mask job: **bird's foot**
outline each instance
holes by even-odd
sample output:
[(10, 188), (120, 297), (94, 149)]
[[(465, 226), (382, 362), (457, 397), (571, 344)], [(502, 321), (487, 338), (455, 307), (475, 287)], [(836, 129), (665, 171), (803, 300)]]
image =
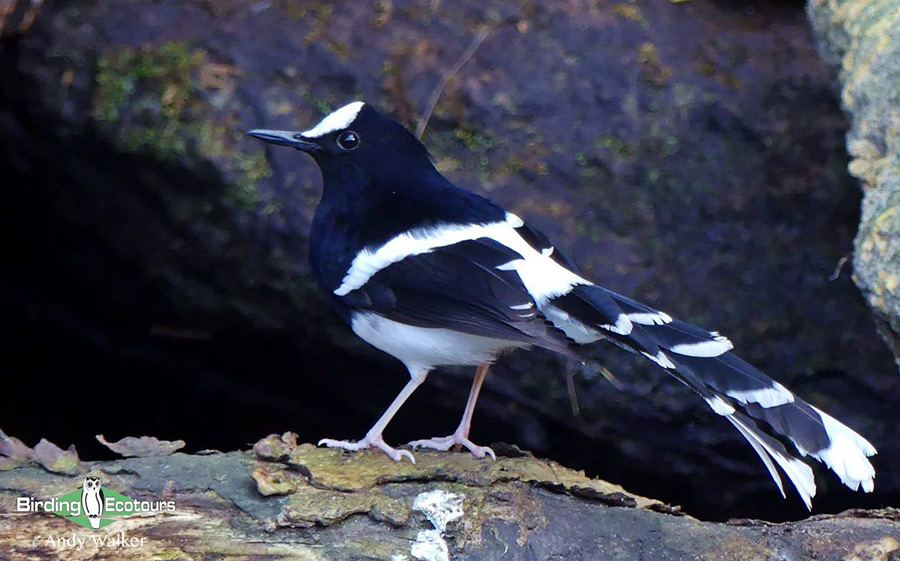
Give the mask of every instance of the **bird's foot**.
[(443, 437), (437, 437), (429, 439), (415, 440), (406, 444), (414, 449), (420, 447), (444, 451), (448, 451), (452, 446), (462, 446), (469, 450), (473, 455), (479, 458), (484, 458), (487, 454), (496, 462), (496, 456), (493, 450), (489, 447), (476, 445), (464, 435), (458, 431), (451, 435)]
[(337, 448), (350, 451), (357, 451), (373, 447), (378, 448), (390, 457), (393, 461), (399, 461), (403, 458), (407, 458), (412, 464), (416, 463), (413, 454), (406, 450), (398, 450), (386, 444), (381, 435), (368, 435), (357, 442), (343, 441), (331, 439), (321, 439), (318, 443), (319, 446), (323, 446), (331, 448)]

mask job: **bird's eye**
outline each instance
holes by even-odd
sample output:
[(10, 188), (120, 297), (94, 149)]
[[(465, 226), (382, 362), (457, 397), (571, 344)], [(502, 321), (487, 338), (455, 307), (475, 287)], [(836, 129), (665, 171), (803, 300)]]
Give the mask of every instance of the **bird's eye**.
[(353, 150), (357, 148), (360, 142), (359, 136), (354, 131), (347, 131), (340, 133), (337, 138), (337, 143), (340, 148), (347, 151)]

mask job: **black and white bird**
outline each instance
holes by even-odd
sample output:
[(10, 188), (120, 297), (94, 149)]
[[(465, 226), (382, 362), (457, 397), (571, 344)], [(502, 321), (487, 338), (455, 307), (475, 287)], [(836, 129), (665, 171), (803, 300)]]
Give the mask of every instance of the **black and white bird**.
[(99, 477), (93, 476), (86, 476), (83, 482), (81, 501), (83, 516), (87, 517), (91, 527), (94, 532), (98, 532), (99, 530), (104, 510), (105, 497)]
[(491, 449), (474, 444), (468, 437), (476, 400), (490, 364), (505, 350), (535, 346), (578, 358), (579, 348), (604, 339), (648, 358), (699, 395), (714, 411), (733, 425), (757, 452), (783, 495), (784, 489), (777, 466), (786, 474), (809, 509), (817, 488), (809, 465), (788, 451), (774, 433), (789, 441), (798, 453), (825, 462), (851, 490), (873, 491), (875, 470), (867, 458), (877, 452), (866, 439), (739, 358), (726, 337), (685, 322), (592, 283), (540, 232), (486, 198), (454, 185), (436, 169), (426, 148), (406, 128), (368, 104), (356, 101), (338, 109), (307, 131), (251, 130), (249, 134), (268, 143), (295, 148), (311, 155), (321, 169), (325, 189), (312, 224), (310, 258), (314, 277), (358, 337), (403, 362), (411, 378), (385, 412), (361, 440), (354, 442), (324, 439), (318, 444), (352, 451), (376, 446), (395, 461), (413, 454), (387, 445), (381, 434), (402, 405), (436, 366), (461, 365), (478, 367), (461, 423), (450, 436), (410, 442), (410, 446), (446, 450), (461, 444), (478, 457), (495, 456)]

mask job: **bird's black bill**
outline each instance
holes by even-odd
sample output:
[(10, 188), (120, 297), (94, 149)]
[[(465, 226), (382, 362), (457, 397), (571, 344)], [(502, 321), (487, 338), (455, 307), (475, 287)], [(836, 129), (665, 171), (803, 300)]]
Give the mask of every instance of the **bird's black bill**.
[(289, 131), (269, 130), (255, 129), (247, 132), (249, 135), (271, 144), (292, 147), (307, 152), (313, 152), (321, 149), (319, 145), (313, 141), (303, 138), (301, 134), (297, 132)]

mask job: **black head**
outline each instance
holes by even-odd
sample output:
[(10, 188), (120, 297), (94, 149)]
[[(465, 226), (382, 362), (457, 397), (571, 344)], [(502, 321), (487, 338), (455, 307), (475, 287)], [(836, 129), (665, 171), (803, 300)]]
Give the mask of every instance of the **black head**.
[(390, 175), (394, 170), (407, 174), (417, 171), (434, 171), (428, 151), (408, 130), (391, 118), (383, 114), (370, 105), (362, 102), (353, 102), (332, 112), (313, 128), (302, 132), (271, 130), (252, 130), (247, 133), (268, 143), (290, 147), (306, 152), (315, 158), (327, 180), (330, 170), (353, 168), (365, 175), (376, 176)]

